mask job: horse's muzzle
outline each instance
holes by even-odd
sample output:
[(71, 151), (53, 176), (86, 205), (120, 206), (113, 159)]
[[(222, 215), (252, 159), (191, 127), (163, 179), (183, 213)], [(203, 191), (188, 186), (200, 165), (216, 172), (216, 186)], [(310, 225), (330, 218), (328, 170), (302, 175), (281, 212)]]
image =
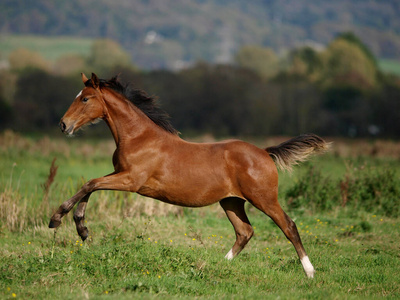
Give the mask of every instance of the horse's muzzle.
[(62, 132), (64, 133), (66, 129), (66, 124), (62, 121), (60, 121), (59, 126)]

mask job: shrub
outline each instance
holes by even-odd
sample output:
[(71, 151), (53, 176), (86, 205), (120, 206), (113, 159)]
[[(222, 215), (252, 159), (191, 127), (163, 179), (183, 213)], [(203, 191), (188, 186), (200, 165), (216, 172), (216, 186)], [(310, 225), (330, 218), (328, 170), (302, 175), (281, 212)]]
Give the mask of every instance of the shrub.
[(314, 167), (309, 167), (300, 179), (296, 182), (294, 186), (288, 189), (285, 194), (289, 209), (304, 210), (308, 210), (313, 213), (324, 212), (335, 208), (346, 207), (356, 211), (363, 211), (383, 215), (390, 217), (400, 217), (399, 197), (400, 193), (400, 181), (394, 170), (386, 169), (378, 171), (370, 167), (355, 168), (347, 171), (343, 178), (337, 180), (333, 180), (327, 175), (323, 175), (322, 172)]
[(327, 176), (323, 176), (320, 170), (314, 167), (309, 167), (303, 177), (291, 188), (286, 191), (286, 195), (288, 207), (292, 209), (297, 209), (301, 208), (313, 211), (325, 211), (331, 209), (337, 205), (337, 200), (340, 196), (340, 191), (337, 187), (337, 183), (335, 183)]

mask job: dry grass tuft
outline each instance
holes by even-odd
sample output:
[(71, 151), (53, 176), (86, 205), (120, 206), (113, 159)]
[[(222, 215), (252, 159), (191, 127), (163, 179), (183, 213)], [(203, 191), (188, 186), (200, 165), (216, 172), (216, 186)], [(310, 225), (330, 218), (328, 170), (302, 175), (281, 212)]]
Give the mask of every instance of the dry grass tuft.
[(56, 158), (55, 157), (52, 161), (49, 172), (49, 174), (46, 181), (42, 186), (44, 193), (43, 199), (40, 207), (40, 211), (44, 211), (47, 215), (50, 211), (48, 198), (49, 196), (50, 188), (56, 176), (58, 168), (59, 167), (55, 165)]
[(1, 227), (5, 227), (10, 231), (21, 231), (25, 228), (26, 224), (27, 214), (27, 201), (22, 197), (18, 191), (12, 190), (11, 183), (6, 186), (4, 190), (0, 192), (0, 219), (2, 223)]

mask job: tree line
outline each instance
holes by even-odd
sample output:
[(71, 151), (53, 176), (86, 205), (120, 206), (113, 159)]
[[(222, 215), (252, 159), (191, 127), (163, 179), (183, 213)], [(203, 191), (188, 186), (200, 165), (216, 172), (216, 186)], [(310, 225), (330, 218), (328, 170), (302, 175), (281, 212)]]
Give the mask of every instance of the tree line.
[[(233, 1), (229, 0), (191, 0), (175, 2), (177, 0), (151, 1), (147, 0), (137, 1), (116, 0), (110, 1), (80, 0), (60, 1), (38, 0), (34, 1), (24, 0), (17, 1), (7, 0), (0, 2), (0, 33), (5, 34), (31, 34), (45, 36), (68, 36), (113, 38), (129, 51), (133, 59), (143, 68), (172, 67), (175, 61), (193, 62), (200, 58), (210, 62), (220, 61), (225, 45), (233, 52), (245, 44), (255, 44), (269, 47), (277, 51), (287, 50), (305, 41), (317, 41), (322, 44), (327, 44), (338, 31), (351, 30), (357, 33), (369, 46), (377, 56), (394, 59), (400, 58), (400, 8), (398, 0), (385, 0), (355, 1), (341, 0), (331, 1), (287, 0), (283, 3), (278, 0)], [(157, 39), (147, 39), (149, 35), (156, 34)]]
[(247, 46), (240, 49), (235, 57), (235, 63), (227, 65), (201, 62), (179, 71), (160, 70), (142, 71), (135, 67), (121, 47), (114, 42), (104, 40), (96, 42), (89, 57), (72, 57), (55, 69), (48, 66), (39, 57), (34, 58), (21, 52), (10, 56), (10, 69), (0, 71), (0, 129), (11, 128), (22, 131), (48, 131), (56, 128), (60, 118), (72, 102), (82, 85), (79, 73), (84, 70), (89, 76), (92, 71), (107, 79), (119, 73), (123, 81), (133, 81), (137, 87), (159, 98), (160, 105), (170, 114), (172, 124), (184, 134), (194, 134), (211, 133), (218, 136), (236, 136), (297, 135), (301, 133), (314, 132), (323, 135), (361, 137), (373, 136), (398, 138), (400, 130), (400, 78), (380, 72), (373, 54), (354, 34), (344, 33), (335, 38), (322, 52), (308, 47), (296, 49), (283, 58), (278, 56), (270, 49), (254, 46)]

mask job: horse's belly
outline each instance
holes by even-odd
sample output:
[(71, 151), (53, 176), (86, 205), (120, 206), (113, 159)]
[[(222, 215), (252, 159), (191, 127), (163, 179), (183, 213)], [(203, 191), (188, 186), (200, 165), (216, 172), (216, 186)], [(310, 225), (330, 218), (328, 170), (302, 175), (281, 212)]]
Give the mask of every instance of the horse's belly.
[(138, 194), (160, 200), (164, 202), (176, 205), (190, 207), (200, 207), (210, 205), (219, 201), (224, 198), (232, 196), (237, 196), (225, 182), (217, 182), (208, 180), (207, 182), (200, 182), (200, 180), (188, 180), (187, 177), (184, 181), (183, 178), (180, 182), (172, 181), (160, 183), (161, 182), (154, 182), (154, 184), (146, 184), (139, 189)]

